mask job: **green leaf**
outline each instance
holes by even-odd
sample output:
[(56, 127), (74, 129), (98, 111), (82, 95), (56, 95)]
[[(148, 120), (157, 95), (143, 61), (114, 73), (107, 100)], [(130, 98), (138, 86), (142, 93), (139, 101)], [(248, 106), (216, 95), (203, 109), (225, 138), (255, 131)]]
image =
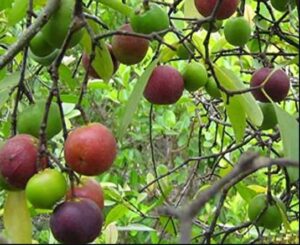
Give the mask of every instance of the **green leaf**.
[(29, 211), (27, 205), (27, 200), (24, 191), (15, 191), (13, 192), (8, 192), (5, 203), (4, 208), (3, 220), (6, 233), (9, 240), (13, 243), (19, 243), (32, 244), (32, 225)]
[(12, 73), (7, 75), (1, 80), (0, 81), (0, 91), (3, 90), (8, 90), (12, 88), (18, 84), (20, 76), (20, 72), (14, 72), (16, 73)]
[[(235, 96), (235, 97), (230, 98), (229, 104), (227, 104), (225, 105), (228, 115), (229, 118), (232, 125), (237, 142), (241, 142), (243, 139), (246, 127), (246, 115), (244, 110), (240, 102), (239, 98)], [(223, 94), (221, 95), (225, 97), (225, 95)], [(226, 98), (223, 99), (226, 100)]]
[[(262, 124), (263, 120), (263, 115), (261, 110), (257, 102), (250, 92), (240, 95), (235, 95), (235, 97), (237, 97), (240, 104), (249, 119), (254, 125), (259, 126)], [(246, 87), (238, 77), (232, 71), (225, 68), (214, 65), (215, 72), (218, 79), (222, 86), (229, 90), (234, 91), (246, 89)]]
[(282, 209), (282, 206), (278, 204), (280, 203), (277, 201), (275, 201), (276, 207), (279, 209), (282, 219), (285, 229), (291, 231), (291, 227), (287, 217), (286, 211)]
[(107, 225), (122, 218), (128, 211), (128, 209), (125, 205), (121, 204), (119, 204), (110, 210), (110, 211), (107, 215), (105, 220), (105, 224)]
[(7, 90), (4, 90), (0, 91), (0, 109), (4, 106), (6, 102), (9, 98), (9, 92)]
[[(292, 160), (299, 161), (299, 124), (296, 119), (284, 110), (279, 107), (278, 105), (274, 104), (276, 114), (278, 122), (280, 132), (283, 144), (284, 152), (285, 157), (290, 159)], [(288, 167), (287, 169), (290, 179), (292, 183), (298, 180), (299, 178), (299, 170), (292, 167)]]
[(8, 9), (7, 10), (6, 12), (8, 20), (8, 24), (9, 26), (13, 26), (23, 19), (26, 15), (29, 1), (19, 0), (15, 0), (14, 4), (13, 4), (12, 8)]
[(147, 83), (152, 72), (159, 60), (159, 58), (157, 58), (148, 66), (142, 75), (138, 80), (135, 86), (133, 91), (130, 96), (128, 101), (125, 107), (125, 111), (120, 121), (120, 125), (118, 131), (118, 139), (120, 140), (125, 133), (138, 106), (138, 104), (143, 95), (143, 92)]
[(184, 17), (187, 18), (197, 18), (202, 17), (199, 13), (195, 6), (194, 0), (185, 0), (184, 5)]
[(105, 240), (105, 244), (116, 244), (118, 240), (118, 232), (117, 228), (115, 224), (115, 222), (111, 223), (106, 227), (106, 228), (103, 233), (104, 233)]
[(117, 229), (120, 231), (145, 231), (149, 232), (154, 231), (156, 230), (152, 228), (144, 225), (142, 224), (129, 224), (131, 225), (120, 227), (122, 226), (118, 226)]
[(14, 1), (15, 0), (1, 0), (0, 3), (0, 11), (5, 10), (3, 9), (10, 8), (11, 7)]
[(128, 17), (130, 17), (133, 11), (130, 7), (125, 4), (122, 3), (121, 0), (97, 0), (101, 3), (108, 6), (109, 7), (115, 10)]
[(79, 84), (76, 79), (72, 78), (72, 73), (70, 69), (66, 66), (63, 64), (61, 64), (59, 68), (59, 74), (60, 80), (72, 90), (74, 90)]
[(253, 197), (257, 195), (257, 192), (244, 185), (244, 184), (240, 182), (236, 185), (235, 186), (238, 192), (243, 199), (248, 203), (252, 200)]

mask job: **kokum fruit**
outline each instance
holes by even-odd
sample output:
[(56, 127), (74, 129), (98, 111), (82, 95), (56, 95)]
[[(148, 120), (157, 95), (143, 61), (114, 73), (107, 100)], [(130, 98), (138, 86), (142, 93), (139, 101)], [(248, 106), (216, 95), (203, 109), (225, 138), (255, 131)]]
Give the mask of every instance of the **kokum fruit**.
[[(114, 35), (112, 39), (112, 49), (113, 53), (117, 60), (124, 64), (129, 65), (136, 64), (143, 60), (147, 52), (149, 45), (149, 41), (145, 39), (140, 37), (121, 35), (117, 34), (119, 35)], [(119, 30), (119, 31), (123, 31), (131, 33), (133, 32), (131, 26), (128, 24), (124, 24)]]
[(194, 52), (195, 46), (190, 43), (186, 42), (185, 44), (181, 43), (178, 45), (177, 50), (177, 56), (182, 59), (189, 59), (192, 55)]
[[(20, 134), (13, 137), (7, 140), (5, 144), (0, 151), (0, 168), (1, 174), (5, 181), (8, 185), (18, 189), (24, 189), (28, 181), (37, 171), (38, 149), (38, 139), (34, 138), (33, 136), (24, 134)], [(42, 159), (41, 164), (44, 168), (47, 164), (47, 159)]]
[(186, 90), (191, 91), (189, 92), (195, 91), (206, 84), (208, 79), (208, 77), (207, 72), (205, 68), (202, 64), (194, 62), (191, 63), (186, 65), (184, 69), (182, 74), (184, 81), (184, 86)]
[(41, 32), (38, 32), (31, 40), (29, 44), (30, 48), (30, 49), (34, 55), (41, 57), (42, 57), (46, 56), (50, 54), (55, 50), (46, 40)]
[[(279, 209), (280, 207), (284, 213), (285, 209), (285, 205), (280, 199), (276, 198), (275, 197), (271, 204), (269, 203), (267, 208), (266, 209), (267, 203), (267, 195), (263, 194), (260, 194), (256, 196), (250, 201), (248, 208), (248, 216), (249, 218), (252, 222), (257, 221), (256, 224), (259, 226), (269, 229), (274, 229), (279, 227), (282, 223), (282, 217)], [(266, 211), (262, 214), (263, 210), (265, 210)]]
[[(226, 19), (233, 15), (237, 9), (239, 2), (239, 0), (223, 0), (219, 7), (219, 8), (216, 14), (216, 18), (219, 19)], [(199, 13), (205, 17), (210, 16), (212, 13), (215, 7), (218, 2), (218, 0), (194, 0), (195, 5)]]
[(71, 244), (86, 244), (91, 242), (95, 240), (99, 235), (101, 231), (103, 222), (103, 216), (101, 211), (99, 207), (93, 201), (83, 198), (85, 199), (77, 199), (69, 201), (64, 202), (60, 204), (55, 208), (53, 213), (50, 218), (50, 228), (52, 233), (56, 240), (62, 243)]
[(87, 198), (93, 201), (98, 205), (100, 209), (104, 209), (104, 195), (101, 186), (95, 179), (91, 178), (83, 177), (80, 182), (78, 186), (74, 186), (73, 190), (71, 189), (67, 192), (66, 196), (66, 200), (69, 200), (75, 198)]
[(131, 25), (133, 30), (138, 33), (150, 34), (150, 33), (162, 31), (168, 28), (169, 26), (169, 17), (166, 11), (164, 11), (161, 7), (156, 4), (149, 4), (149, 9), (144, 10), (143, 12), (140, 10), (134, 12), (131, 16)]
[(102, 124), (98, 123), (90, 123), (90, 124), (80, 127), (74, 130), (69, 134), (65, 143), (64, 152), (66, 161), (70, 168), (77, 172), (77, 173), (90, 176), (99, 174), (104, 172), (110, 168), (116, 156), (117, 148), (116, 142), (114, 137), (110, 130)]
[(276, 114), (274, 107), (272, 103), (260, 103), (259, 105), (263, 113), (264, 118), (261, 126), (259, 127), (263, 130), (266, 130), (274, 128), (278, 123), (278, 122)]
[[(119, 66), (119, 62), (118, 61), (113, 54), (111, 45), (108, 45), (108, 47), (112, 60), (113, 64), (113, 68), (114, 68), (113, 72), (114, 74), (117, 70)], [(88, 54), (84, 52), (82, 58), (82, 63), (85, 70), (87, 71), (89, 66), (90, 59)], [(88, 72), (89, 76), (93, 78), (99, 79), (101, 78), (98, 74), (97, 72), (91, 64)]]
[[(49, 44), (55, 48), (61, 48), (62, 45), (66, 37), (68, 30), (73, 18), (73, 12), (75, 4), (75, 0), (64, 0), (60, 2), (60, 6), (51, 17), (49, 20), (41, 30), (44, 38)], [(68, 47), (72, 47), (79, 43), (83, 35), (83, 29), (81, 29), (72, 34), (72, 36)]]
[(182, 95), (184, 87), (184, 83), (183, 79), (181, 75), (177, 70), (170, 66), (165, 65), (163, 66), (157, 66), (153, 71), (149, 79), (144, 92), (144, 96), (150, 103), (155, 104), (163, 105), (172, 104), (176, 103)]
[[(17, 128), (19, 133), (24, 133), (32, 135), (38, 138), (39, 136), (41, 124), (43, 120), (45, 108), (46, 100), (40, 100), (34, 104), (30, 105), (21, 112), (17, 124)], [(48, 140), (60, 132), (62, 128), (62, 124), (58, 105), (54, 102), (52, 102), (49, 109), (47, 124), (46, 131), (46, 137)]]
[(211, 97), (216, 98), (221, 98), (221, 93), (218, 87), (216, 82), (213, 77), (210, 77), (208, 80), (208, 81), (205, 86), (205, 89), (206, 91)]
[(55, 204), (63, 198), (67, 190), (67, 183), (65, 178), (61, 172), (57, 170), (48, 168), (41, 171), (36, 174), (30, 178), (26, 186), (25, 192), (27, 198), (30, 202), (35, 208), (47, 209), (51, 209)]
[[(251, 87), (256, 87), (262, 85), (264, 90), (269, 97), (275, 102), (279, 102), (285, 99), (288, 94), (290, 87), (290, 83), (289, 78), (283, 70), (278, 70), (274, 71), (274, 69), (266, 68), (261, 68), (254, 73), (251, 79), (250, 84)], [(263, 92), (261, 88), (257, 88), (259, 89), (252, 90), (252, 93), (255, 98), (259, 101), (264, 102), (270, 102), (268, 98)]]
[(225, 37), (228, 42), (229, 43), (235, 46), (242, 46), (246, 44), (249, 40), (251, 36), (251, 29), (250, 25), (247, 20), (243, 17), (237, 17), (227, 20), (227, 21), (224, 27), (224, 33)]

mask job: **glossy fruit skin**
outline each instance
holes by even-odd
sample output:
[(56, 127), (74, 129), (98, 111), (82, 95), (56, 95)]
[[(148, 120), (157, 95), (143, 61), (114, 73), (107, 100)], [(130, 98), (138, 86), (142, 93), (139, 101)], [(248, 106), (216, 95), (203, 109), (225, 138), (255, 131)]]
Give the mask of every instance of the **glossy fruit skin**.
[(75, 171), (78, 173), (89, 176), (97, 175), (106, 171), (110, 168), (116, 156), (117, 148), (116, 141), (113, 135), (109, 129), (103, 125), (99, 123), (90, 123), (90, 124), (80, 127), (74, 130), (69, 134), (65, 143), (64, 151), (67, 164)]
[[(220, 31), (219, 30), (222, 26), (223, 25), (223, 21), (221, 20), (215, 20), (217, 21), (213, 21), (212, 26), (211, 32), (213, 33), (214, 32)], [(205, 23), (201, 26), (207, 31), (209, 31), (210, 27), (210, 23)]]
[(93, 201), (98, 205), (101, 210), (104, 208), (104, 196), (103, 191), (101, 186), (95, 179), (91, 178), (84, 177), (79, 185), (75, 186), (74, 185), (73, 194), (72, 196), (72, 192), (71, 188), (67, 193), (66, 196), (66, 200), (69, 200), (73, 198), (87, 198)]
[(290, 0), (271, 0), (271, 3), (272, 7), (278, 11), (283, 12), (287, 11), (288, 9), (289, 4)]
[(56, 48), (53, 52), (46, 56), (42, 57), (36, 56), (30, 49), (29, 52), (29, 56), (38, 63), (44, 66), (48, 66), (52, 64), (52, 63), (58, 55), (59, 54), (59, 50), (57, 49)]
[[(114, 35), (112, 39), (112, 50), (114, 55), (119, 62), (127, 65), (131, 65), (136, 64), (142, 61), (146, 55), (149, 45), (149, 41), (143, 38), (131, 36), (121, 35)], [(131, 27), (129, 24), (125, 24), (118, 30), (120, 31), (133, 32)]]
[(182, 59), (187, 59), (191, 58), (192, 55), (191, 52), (194, 53), (195, 48), (194, 47), (191, 43), (186, 43), (185, 46), (181, 42), (181, 45), (180, 43), (177, 49), (177, 56)]
[[(43, 119), (45, 108), (46, 100), (39, 100), (34, 104), (30, 105), (21, 112), (18, 119), (17, 128), (19, 133), (29, 134), (39, 139), (40, 127)], [(46, 136), (48, 140), (57, 134), (62, 130), (62, 124), (58, 105), (54, 102), (52, 102), (50, 108), (48, 116), (46, 132)]]
[(130, 22), (133, 30), (138, 33), (151, 34), (149, 33), (158, 32), (167, 29), (169, 26), (169, 19), (168, 15), (161, 7), (156, 4), (151, 4), (149, 9), (142, 13), (136, 13), (134, 12), (131, 16), (131, 20)]
[[(265, 212), (261, 215), (257, 222), (257, 225), (272, 230), (278, 228), (282, 223), (282, 217), (280, 211), (274, 202), (268, 206), (268, 207)], [(264, 194), (260, 194), (256, 196), (250, 201), (248, 208), (248, 216), (251, 221), (255, 221), (262, 211), (263, 211), (267, 204), (267, 196)], [(279, 199), (275, 197), (275, 200), (281, 208), (281, 209), (285, 210), (285, 206), (283, 202)]]
[[(24, 189), (29, 179), (37, 172), (38, 148), (38, 140), (30, 135), (23, 134), (19, 134), (7, 140), (5, 144), (0, 151), (0, 168), (1, 174), (7, 184), (14, 188), (19, 189)], [(47, 166), (46, 158), (45, 161), (42, 161), (42, 166)]]
[[(238, 0), (223, 0), (216, 15), (216, 19), (226, 19), (233, 15), (237, 9), (238, 5), (240, 1)], [(205, 17), (210, 16), (214, 8), (218, 1), (216, 0), (194, 0), (195, 5), (199, 13)]]
[(264, 118), (261, 126), (259, 127), (263, 130), (266, 130), (274, 128), (278, 123), (278, 122), (275, 110), (273, 105), (271, 104), (273, 103), (260, 103), (259, 105), (263, 113)]
[(184, 83), (183, 79), (181, 75), (177, 70), (170, 66), (166, 65), (158, 66), (153, 70), (151, 75), (144, 91), (144, 96), (150, 103), (154, 104), (163, 105), (174, 104), (179, 100), (182, 95), (184, 88)]
[(63, 198), (67, 190), (67, 183), (65, 178), (61, 172), (57, 170), (48, 168), (41, 171), (36, 174), (30, 178), (26, 186), (25, 193), (26, 191), (26, 197), (35, 208), (47, 209), (51, 209), (57, 202)]
[[(283, 70), (277, 70), (269, 77), (267, 81), (264, 85), (263, 87), (265, 91), (271, 99), (275, 102), (279, 102), (285, 99), (288, 94), (290, 87), (290, 83), (289, 78)], [(253, 75), (250, 82), (250, 86), (253, 87), (260, 86), (273, 70), (274, 69), (266, 68), (262, 68), (258, 70), (253, 74)], [(261, 89), (257, 89), (252, 91), (253, 96), (259, 101), (264, 102), (269, 102), (269, 100), (264, 94)]]
[(250, 25), (244, 17), (234, 17), (236, 18), (232, 18), (227, 21), (224, 27), (224, 34), (227, 41), (231, 44), (235, 46), (242, 46), (246, 44), (249, 40), (251, 36), (251, 29)]
[(50, 218), (50, 228), (53, 235), (59, 242), (67, 244), (85, 244), (89, 243), (93, 241), (97, 238), (101, 231), (103, 222), (103, 216), (101, 211), (99, 207), (93, 201), (83, 198), (85, 199), (77, 199), (69, 201), (64, 202), (60, 204), (55, 208), (53, 213)]
[(205, 68), (202, 64), (194, 62), (187, 64), (182, 74), (184, 81), (184, 85), (185, 89), (191, 92), (198, 90), (201, 87), (205, 86), (208, 80), (208, 77), (207, 72)]
[[(113, 72), (114, 73), (116, 72), (118, 68), (120, 63), (118, 61), (113, 54), (111, 45), (108, 45), (109, 52), (110, 52), (113, 64), (114, 69)], [(82, 64), (85, 70), (88, 70), (89, 62), (89, 56), (88, 54), (84, 52), (82, 58)], [(101, 79), (101, 78), (93, 67), (91, 66), (89, 70), (89, 76), (96, 79)]]
[(218, 87), (216, 82), (213, 77), (209, 77), (211, 78), (208, 78), (208, 82), (206, 83), (205, 88), (206, 91), (211, 97), (216, 98), (221, 98), (221, 93)]
[[(60, 2), (60, 6), (59, 7), (51, 17), (50, 19), (45, 26), (41, 30), (43, 34), (44, 38), (52, 47), (57, 48), (61, 48), (61, 47), (66, 36), (73, 17), (73, 11), (75, 4), (75, 0), (65, 0)], [(82, 37), (83, 33), (83, 29), (81, 29), (73, 34), (70, 42), (68, 48), (72, 47), (79, 43)]]
[(33, 54), (39, 57), (42, 57), (47, 56), (53, 52), (55, 48), (52, 47), (43, 36), (42, 32), (38, 32), (31, 40), (29, 45), (31, 50)]

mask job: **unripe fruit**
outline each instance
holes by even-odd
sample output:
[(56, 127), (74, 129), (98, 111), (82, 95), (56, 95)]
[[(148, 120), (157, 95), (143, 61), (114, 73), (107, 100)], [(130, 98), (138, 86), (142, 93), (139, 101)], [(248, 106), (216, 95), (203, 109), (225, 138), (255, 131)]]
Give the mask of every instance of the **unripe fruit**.
[[(257, 222), (257, 225), (261, 226), (268, 229), (274, 229), (279, 227), (282, 223), (282, 218), (281, 213), (279, 209), (275, 203), (270, 204), (269, 202), (267, 209), (265, 211), (260, 217)], [(252, 199), (249, 204), (248, 211), (249, 220), (254, 221), (256, 220), (267, 205), (267, 196), (264, 194), (259, 194)], [(282, 210), (285, 210), (285, 206), (283, 202), (279, 199), (275, 197), (275, 202), (279, 205)]]
[[(18, 119), (17, 128), (19, 133), (24, 133), (29, 134), (38, 138), (40, 133), (40, 127), (43, 120), (46, 100), (39, 100), (34, 105), (30, 105), (21, 112)], [(50, 106), (47, 123), (46, 133), (46, 137), (48, 140), (60, 132), (62, 128), (62, 124), (58, 105), (53, 101)]]
[[(119, 66), (119, 62), (118, 61), (113, 54), (111, 45), (108, 45), (108, 47), (112, 60), (113, 64), (113, 68), (114, 68), (113, 72), (114, 74), (117, 70)], [(84, 52), (82, 58), (82, 63), (85, 70), (88, 70), (89, 64), (89, 56), (88, 54)], [(91, 64), (89, 72), (89, 76), (100, 79), (101, 78), (96, 71), (92, 65)]]
[[(66, 37), (68, 30), (73, 18), (73, 12), (75, 4), (75, 0), (65, 0), (60, 2), (60, 6), (51, 17), (44, 27), (41, 30), (45, 40), (54, 48), (61, 48), (62, 45)], [(83, 33), (83, 28), (73, 34), (69, 44), (68, 48), (75, 46), (79, 42), (82, 37)]]
[[(223, 21), (221, 20), (217, 20), (212, 22), (212, 27), (211, 32), (215, 32), (220, 31), (218, 30), (222, 27)], [(210, 29), (210, 22), (206, 22), (208, 23), (205, 23), (201, 26), (207, 31), (211, 30)]]
[(75, 198), (87, 198), (93, 201), (98, 205), (100, 209), (104, 209), (104, 195), (101, 186), (95, 179), (89, 178), (84, 177), (78, 186), (74, 186), (73, 191), (73, 193), (71, 189), (67, 192), (66, 196), (66, 200), (69, 200)]
[[(233, 15), (237, 9), (239, 2), (239, 0), (223, 0), (219, 7), (219, 8), (216, 14), (216, 18), (219, 19), (226, 19)], [(214, 8), (218, 2), (217, 0), (194, 0), (195, 4), (196, 7), (200, 14), (206, 17), (211, 15)]]
[[(2, 176), (7, 184), (15, 188), (20, 189), (24, 189), (28, 181), (37, 171), (38, 149), (38, 140), (32, 136), (24, 134), (20, 134), (13, 137), (7, 140), (5, 144), (0, 151), (0, 171)], [(46, 159), (43, 159), (41, 163), (43, 165), (40, 167), (45, 167), (47, 164)]]
[(65, 178), (62, 173), (54, 169), (46, 169), (41, 171), (30, 178), (26, 186), (25, 193), (26, 191), (26, 197), (35, 208), (47, 209), (51, 209), (57, 202), (63, 198), (67, 190), (67, 183)]
[(185, 43), (185, 45), (181, 43), (178, 45), (177, 52), (177, 56), (182, 59), (189, 59), (192, 55), (194, 53), (194, 49), (195, 49), (193, 45), (190, 43)]
[(250, 25), (244, 17), (237, 17), (235, 18), (229, 19), (226, 23), (224, 27), (224, 32), (226, 40), (231, 44), (235, 46), (242, 46), (246, 44), (249, 40), (251, 36), (251, 29)]
[(150, 4), (150, 9), (146, 10), (142, 13), (138, 13), (134, 12), (131, 16), (131, 25), (133, 30), (138, 33), (151, 34), (149, 33), (158, 32), (167, 29), (169, 26), (169, 17), (167, 13), (159, 6), (156, 4)]
[(31, 40), (29, 45), (31, 50), (33, 54), (40, 57), (44, 57), (50, 54), (54, 51), (55, 47), (54, 49), (46, 40), (41, 32), (38, 32)]
[[(273, 69), (267, 68), (261, 68), (254, 73), (251, 79), (250, 84), (251, 87), (255, 87), (259, 86), (264, 83), (263, 88), (268, 96), (275, 102), (279, 102), (285, 99), (288, 94), (290, 86), (290, 83), (289, 78), (284, 71), (280, 70), (273, 71)], [(269, 102), (269, 100), (262, 91), (262, 89), (257, 89), (252, 91), (253, 96), (258, 100), (262, 102)], [(272, 75), (271, 74), (270, 76), (271, 72), (273, 72)], [(267, 80), (265, 79), (268, 78)]]
[(264, 118), (262, 124), (260, 128), (263, 130), (266, 130), (274, 128), (278, 123), (277, 117), (276, 114), (274, 107), (272, 103), (259, 103), (260, 107), (263, 113)]
[(55, 208), (53, 213), (50, 218), (50, 228), (52, 233), (56, 240), (62, 243), (73, 244), (85, 244), (89, 243), (93, 241), (97, 238), (101, 231), (103, 222), (103, 217), (102, 213), (100, 209), (96, 204), (96, 203), (88, 199), (75, 199), (77, 200), (67, 201), (60, 204)]
[(290, 0), (271, 0), (271, 3), (272, 7), (276, 9), (277, 11), (284, 12), (288, 10), (288, 8)]
[(29, 52), (29, 56), (38, 63), (44, 66), (49, 66), (55, 59), (58, 55), (59, 54), (59, 50), (57, 49), (56, 48), (53, 52), (46, 56), (42, 57), (36, 56), (30, 49)]
[(64, 146), (65, 158), (67, 163), (72, 169), (78, 173), (89, 176), (96, 175), (104, 172), (110, 168), (116, 156), (117, 147), (115, 139), (113, 135), (109, 129), (103, 125), (99, 123), (90, 123), (90, 124), (83, 126), (72, 131), (68, 136)]
[(205, 86), (205, 89), (206, 91), (211, 97), (216, 98), (221, 98), (221, 93), (218, 87), (216, 82), (213, 77), (210, 77), (208, 80), (208, 81)]
[(159, 66), (154, 69), (151, 75), (144, 91), (144, 96), (150, 103), (155, 104), (164, 105), (169, 104), (173, 104), (178, 101), (181, 96), (183, 92), (184, 87), (184, 83), (183, 79), (181, 75), (177, 70), (170, 66), (165, 65), (163, 66)]
[[(143, 38), (133, 36), (119, 35), (114, 35), (112, 39), (112, 49), (113, 53), (117, 60), (124, 64), (129, 65), (136, 64), (143, 60), (147, 52), (149, 45), (149, 41)], [(131, 26), (128, 24), (124, 24), (119, 30), (119, 31), (123, 31), (131, 33), (133, 32)]]
[(182, 74), (184, 81), (184, 87), (189, 91), (195, 91), (206, 84), (208, 80), (207, 72), (205, 68), (202, 64), (193, 62), (194, 63), (187, 64)]

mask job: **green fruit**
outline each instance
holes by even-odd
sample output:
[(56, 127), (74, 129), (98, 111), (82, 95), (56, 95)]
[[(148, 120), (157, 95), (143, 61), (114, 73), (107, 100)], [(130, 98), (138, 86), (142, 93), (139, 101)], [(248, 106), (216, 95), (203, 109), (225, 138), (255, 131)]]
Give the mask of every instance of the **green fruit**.
[(156, 4), (150, 4), (150, 9), (146, 10), (142, 13), (138, 13), (134, 12), (131, 16), (131, 25), (133, 30), (138, 33), (151, 34), (149, 33), (158, 32), (167, 29), (169, 26), (169, 19), (168, 15), (161, 7)]
[(274, 128), (277, 124), (278, 123), (276, 113), (273, 105), (271, 104), (273, 103), (259, 103), (260, 107), (263, 113), (264, 118), (262, 124), (260, 128), (263, 130), (266, 130)]
[(62, 173), (54, 169), (45, 169), (31, 177), (26, 186), (25, 192), (27, 198), (30, 202), (35, 208), (47, 209), (51, 209), (57, 202), (63, 198), (66, 193), (67, 189), (67, 183), (65, 178)]
[[(42, 100), (35, 103), (37, 104), (30, 105), (21, 112), (18, 119), (17, 128), (19, 133), (29, 134), (38, 138), (39, 137), (40, 127), (43, 119), (46, 101)], [(49, 112), (48, 117), (46, 132), (46, 136), (48, 140), (60, 132), (62, 128), (60, 113), (58, 105), (52, 101)]]
[[(73, 17), (73, 11), (75, 4), (75, 0), (63, 0), (65, 1), (60, 1), (60, 6), (52, 16), (45, 26), (41, 30), (43, 34), (45, 40), (52, 46), (56, 48), (61, 48), (61, 47), (66, 36), (70, 25), (72, 21)], [(72, 47), (79, 43), (82, 37), (83, 33), (83, 29), (80, 30), (73, 34), (71, 40), (68, 47)]]
[[(212, 22), (212, 27), (211, 32), (216, 32), (222, 27), (223, 21), (221, 20), (217, 20)], [(208, 23), (205, 23), (201, 26), (207, 31), (209, 31), (210, 27), (210, 22), (206, 22)]]
[(194, 47), (191, 43), (185, 43), (185, 47), (182, 43), (180, 44), (179, 45), (177, 49), (177, 56), (182, 59), (189, 59), (191, 57), (191, 53), (189, 52), (192, 52), (193, 53), (195, 48)]
[(271, 4), (273, 8), (277, 10), (277, 11), (284, 12), (288, 10), (288, 5), (290, 1), (291, 0), (271, 0)]
[[(261, 215), (256, 224), (259, 226), (269, 229), (274, 229), (279, 227), (282, 223), (282, 217), (279, 209), (276, 204), (278, 204), (282, 210), (285, 210), (285, 206), (283, 202), (277, 198), (273, 198), (276, 203), (268, 204), (268, 206), (264, 213)], [(252, 222), (256, 220), (265, 208), (267, 204), (267, 196), (264, 194), (259, 194), (252, 199), (249, 204), (248, 210), (248, 214), (249, 218)]]
[(231, 44), (235, 46), (242, 46), (246, 44), (250, 38), (251, 36), (251, 28), (249, 24), (245, 18), (243, 17), (234, 17), (236, 18), (229, 19), (226, 23), (224, 27), (224, 32), (226, 40)]
[(202, 64), (193, 62), (187, 65), (186, 66), (183, 72), (182, 77), (183, 75), (185, 89), (186, 89), (189, 91), (195, 91), (206, 84), (208, 79), (207, 72), (205, 68)]
[(31, 50), (33, 54), (37, 56), (42, 57), (46, 56), (50, 54), (54, 51), (54, 49), (45, 39), (42, 33), (40, 32), (39, 32), (32, 38), (29, 45)]
[(38, 63), (42, 65), (47, 66), (51, 64), (52, 64), (52, 63), (55, 59), (59, 53), (59, 50), (57, 49), (56, 48), (53, 52), (48, 55), (44, 57), (42, 57), (36, 56), (30, 49), (29, 56)]
[(210, 77), (208, 80), (207, 85), (206, 83), (205, 88), (207, 92), (211, 97), (216, 98), (221, 98), (221, 93), (218, 87), (216, 81), (212, 78), (214, 77)]

